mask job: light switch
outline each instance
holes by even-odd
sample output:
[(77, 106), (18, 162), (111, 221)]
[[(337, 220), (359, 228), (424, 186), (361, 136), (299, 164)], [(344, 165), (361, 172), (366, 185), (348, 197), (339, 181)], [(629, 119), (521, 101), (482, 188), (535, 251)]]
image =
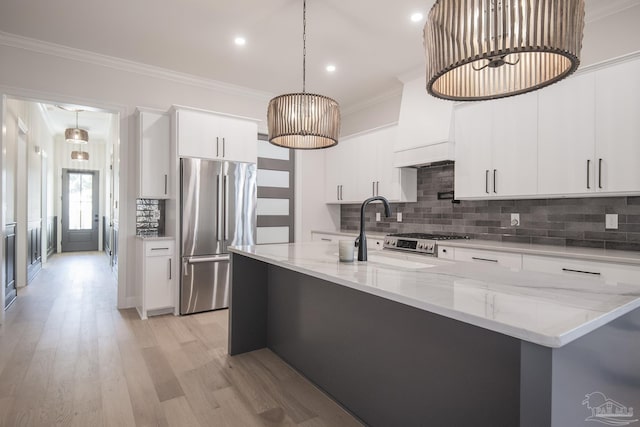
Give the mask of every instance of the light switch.
[(402, 222), (402, 214), (401, 212), (397, 212), (397, 222)]
[(511, 226), (520, 226), (520, 217), (519, 213), (511, 213)]
[(376, 212), (376, 217), (375, 215), (376, 221), (377, 222), (381, 221), (381, 214), (380, 212)]
[(605, 229), (618, 229), (618, 214), (606, 214), (605, 219)]

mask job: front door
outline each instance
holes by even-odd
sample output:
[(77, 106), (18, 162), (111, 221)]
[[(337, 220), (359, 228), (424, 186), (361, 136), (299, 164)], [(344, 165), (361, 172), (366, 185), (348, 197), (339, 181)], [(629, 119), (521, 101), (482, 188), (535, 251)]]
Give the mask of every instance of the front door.
[(99, 215), (98, 209), (99, 195), (99, 171), (83, 171), (64, 169), (63, 174), (62, 199), (62, 252), (81, 251), (94, 251), (98, 249)]

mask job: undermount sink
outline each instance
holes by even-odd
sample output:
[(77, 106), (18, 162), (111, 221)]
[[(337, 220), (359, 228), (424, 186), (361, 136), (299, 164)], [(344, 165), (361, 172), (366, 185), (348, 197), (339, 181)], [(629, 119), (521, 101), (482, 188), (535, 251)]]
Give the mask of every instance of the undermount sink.
[(415, 261), (408, 259), (402, 258), (398, 258), (391, 256), (385, 255), (373, 254), (369, 251), (368, 260), (369, 263), (378, 264), (394, 267), (414, 270), (434, 267), (436, 265), (421, 261)]

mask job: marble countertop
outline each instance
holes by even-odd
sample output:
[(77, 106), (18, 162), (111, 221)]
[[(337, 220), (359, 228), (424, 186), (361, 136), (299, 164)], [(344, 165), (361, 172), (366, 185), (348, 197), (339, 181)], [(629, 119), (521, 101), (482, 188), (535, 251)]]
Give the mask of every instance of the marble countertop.
[[(344, 231), (335, 231), (315, 230), (311, 230), (311, 233), (316, 233), (332, 235), (348, 237), (353, 237), (355, 238), (359, 236), (359, 232), (352, 231), (354, 232)], [(386, 234), (365, 232), (368, 239), (375, 239), (382, 240), (385, 238)]]
[(338, 248), (336, 243), (312, 242), (308, 243), (230, 247), (231, 252), (236, 253), (427, 311), (547, 347), (560, 347), (639, 307), (640, 303), (640, 277), (637, 283), (606, 283), (598, 278), (575, 278), (552, 274), (527, 271), (514, 271), (499, 266), (449, 261), (431, 257), (383, 251), (369, 251), (369, 262), (340, 263), (337, 256)]
[(546, 245), (503, 242), (483, 240), (449, 240), (437, 243), (440, 247), (455, 247), (516, 253), (569, 258), (587, 260), (619, 263), (640, 265), (640, 251), (633, 251), (611, 250), (593, 248), (569, 247)]

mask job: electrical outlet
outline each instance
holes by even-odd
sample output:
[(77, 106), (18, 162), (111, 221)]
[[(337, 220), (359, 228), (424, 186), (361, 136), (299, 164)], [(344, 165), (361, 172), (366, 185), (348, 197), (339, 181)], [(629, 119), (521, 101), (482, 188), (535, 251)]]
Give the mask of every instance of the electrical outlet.
[(605, 219), (605, 229), (618, 229), (618, 214), (606, 214)]
[(520, 226), (520, 217), (519, 213), (511, 213), (511, 226), (516, 226), (514, 227)]
[(401, 212), (397, 212), (397, 222), (402, 222), (402, 214)]
[(376, 222), (382, 221), (381, 220), (381, 214), (380, 212), (376, 212), (375, 219), (376, 217)]

